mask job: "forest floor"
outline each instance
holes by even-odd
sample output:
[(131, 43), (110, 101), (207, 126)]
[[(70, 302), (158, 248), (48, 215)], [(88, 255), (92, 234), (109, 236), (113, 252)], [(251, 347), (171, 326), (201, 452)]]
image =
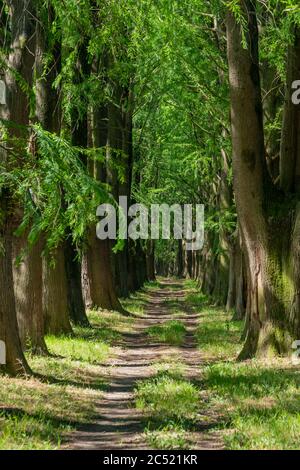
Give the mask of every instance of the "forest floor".
[(46, 336), (50, 356), (40, 357), (26, 354), (34, 375), (27, 378), (0, 377), (0, 449), (260, 449), (300, 449), (300, 368), (292, 364), (291, 358), (270, 358), (266, 361), (255, 359), (240, 363), (235, 360), (241, 347), (240, 338), (243, 324), (231, 320), (233, 312), (225, 312), (224, 308), (213, 305), (199, 290), (194, 281), (158, 279), (123, 302), (126, 309), (132, 313), (132, 317), (125, 317), (115, 312), (93, 311), (88, 313), (93, 328), (74, 328), (74, 335), (59, 337)]

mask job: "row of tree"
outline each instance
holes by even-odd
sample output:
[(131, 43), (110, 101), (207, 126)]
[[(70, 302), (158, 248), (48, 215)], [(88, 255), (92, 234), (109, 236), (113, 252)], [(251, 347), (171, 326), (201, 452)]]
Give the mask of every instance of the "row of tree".
[[(23, 352), (29, 348), (35, 352), (47, 354), (45, 334), (70, 334), (73, 324), (88, 325), (86, 308), (97, 307), (125, 312), (119, 300), (155, 277), (155, 272), (196, 278), (200, 289), (221, 305), (234, 310), (234, 318), (245, 318), (244, 343), (241, 358), (272, 352), (283, 353), (290, 348), (292, 339), (300, 337), (299, 260), (299, 107), (291, 101), (294, 83), (300, 76), (300, 11), (296, 1), (212, 0), (165, 0), (136, 2), (132, 0), (4, 0), (0, 2), (0, 101), (1, 133), (0, 156), (0, 339), (6, 343), (7, 361), (4, 370), (11, 373), (30, 372)], [(185, 250), (185, 241), (102, 241), (96, 238), (96, 208), (101, 202), (117, 201), (119, 196), (128, 196), (129, 202), (182, 204), (203, 203), (206, 208), (206, 232), (204, 249), (193, 252)]]
[(85, 308), (95, 307), (115, 310), (126, 314), (119, 300), (141, 286), (147, 277), (146, 256), (140, 243), (119, 245), (96, 237), (96, 207), (104, 201), (117, 200), (119, 195), (131, 196), (133, 155), (132, 140), (133, 92), (134, 67), (131, 61), (129, 48), (132, 32), (133, 11), (125, 17), (130, 5), (120, 2), (14, 0), (1, 2), (1, 78), (4, 92), (1, 106), (1, 189), (0, 324), (1, 339), (6, 344), (6, 371), (13, 374), (30, 371), (24, 355), (26, 348), (38, 353), (47, 354), (45, 334), (72, 334), (72, 324), (89, 326)]
[(226, 2), (172, 2), (173, 11), (166, 29), (173, 32), (163, 66), (159, 73), (160, 92), (161, 100), (159, 110), (153, 113), (144, 142), (148, 150), (144, 155), (160, 165), (159, 182), (153, 171), (150, 183), (146, 180), (154, 199), (161, 196), (180, 203), (189, 202), (204, 203), (206, 208), (206, 237), (204, 249), (192, 253), (185, 250), (184, 243), (175, 241), (169, 248), (163, 240), (157, 247), (157, 271), (163, 274), (184, 275), (197, 279), (200, 289), (216, 303), (234, 311), (234, 319), (245, 319), (241, 359), (256, 355), (283, 354), (291, 351), (293, 340), (300, 339), (299, 281), (299, 106), (296, 92), (300, 77), (300, 10), (297, 1), (269, 1), (239, 0)]

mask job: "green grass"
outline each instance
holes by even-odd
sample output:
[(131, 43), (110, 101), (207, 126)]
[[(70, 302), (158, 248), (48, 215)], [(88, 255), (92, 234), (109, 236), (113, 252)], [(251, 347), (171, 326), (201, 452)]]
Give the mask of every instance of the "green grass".
[(209, 304), (209, 301), (203, 293), (199, 292), (193, 287), (194, 281), (191, 282), (185, 281), (185, 285), (190, 285), (191, 287), (186, 293), (185, 300), (189, 309), (195, 313), (199, 313), (199, 321), (196, 335), (199, 348), (205, 358), (213, 360), (219, 360), (223, 359), (236, 358), (241, 348), (240, 340), (243, 322), (239, 321), (232, 321), (232, 312), (226, 312), (223, 307), (215, 307)]
[(145, 428), (145, 438), (151, 448), (162, 450), (188, 449), (192, 447), (188, 434), (184, 428), (184, 427), (177, 423), (171, 423), (154, 430), (150, 426)]
[(51, 356), (35, 356), (27, 353), (27, 358), (35, 376), (25, 379), (0, 376), (0, 449), (58, 449), (64, 441), (68, 432), (75, 429), (80, 423), (92, 422), (96, 413), (95, 404), (100, 401), (109, 381), (109, 368), (104, 366), (114, 354), (113, 343), (121, 337), (121, 333), (131, 329), (134, 319), (122, 316), (115, 312), (99, 311), (93, 311), (88, 314), (93, 328), (74, 328), (74, 335), (57, 337), (47, 335), (46, 342)]
[(137, 408), (143, 412), (147, 424), (145, 428), (145, 438), (150, 446), (159, 449), (189, 449), (191, 445), (189, 431), (193, 429), (196, 424), (201, 403), (199, 389), (193, 384), (183, 378), (182, 373), (184, 369), (184, 364), (179, 367), (169, 362), (165, 364), (161, 363), (156, 365), (157, 374), (153, 377), (144, 381), (139, 382), (135, 391), (135, 404)]
[(130, 297), (126, 299), (122, 299), (122, 304), (125, 309), (126, 310), (134, 315), (139, 317), (144, 315), (145, 295), (141, 292), (137, 293), (139, 294), (131, 294), (131, 296)]
[(271, 364), (265, 364), (260, 361), (251, 360), (245, 364), (229, 363), (221, 363), (209, 366), (205, 370), (205, 377), (206, 385), (211, 393), (211, 402), (223, 411), (226, 427), (232, 431), (225, 435), (225, 442), (228, 449), (300, 449), (300, 371), (281, 360), (275, 361)]
[(222, 431), (226, 449), (300, 449), (300, 368), (293, 367), (288, 359), (275, 359), (271, 361), (251, 360), (244, 363), (237, 363), (236, 359), (241, 347), (240, 337), (244, 323), (231, 321), (232, 314), (224, 311), (222, 308), (211, 306), (207, 298), (196, 290), (191, 282), (186, 299), (191, 309), (201, 315), (196, 333), (198, 346), (209, 365), (202, 372), (203, 387), (206, 391), (206, 398), (205, 404), (207, 415), (213, 410), (217, 418), (215, 428)]
[(158, 325), (152, 326), (147, 329), (147, 334), (153, 339), (160, 342), (175, 346), (179, 346), (183, 344), (186, 332), (186, 329), (182, 321), (176, 320), (170, 320)]
[(223, 308), (207, 306), (201, 313), (201, 314), (196, 334), (198, 345), (203, 355), (214, 360), (236, 358), (241, 348), (241, 344), (240, 340), (242, 327), (242, 322), (231, 320), (232, 315), (224, 310)]

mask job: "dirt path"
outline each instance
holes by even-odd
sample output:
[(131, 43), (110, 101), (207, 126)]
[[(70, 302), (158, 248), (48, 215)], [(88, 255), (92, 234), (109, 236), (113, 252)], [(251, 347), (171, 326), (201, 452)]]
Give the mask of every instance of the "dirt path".
[[(144, 317), (137, 319), (132, 333), (123, 336), (120, 355), (111, 364), (111, 380), (109, 388), (104, 394), (103, 398), (97, 407), (97, 418), (94, 423), (83, 426), (72, 435), (71, 441), (67, 445), (67, 449), (103, 450), (128, 449), (149, 449), (149, 445), (144, 440), (143, 432), (145, 424), (139, 411), (135, 409), (133, 402), (134, 396), (134, 388), (137, 382), (147, 378), (154, 374), (152, 363), (173, 355), (180, 356), (181, 361), (186, 365), (185, 378), (193, 381), (199, 379), (199, 373), (201, 361), (201, 355), (196, 346), (194, 331), (199, 317), (191, 312), (176, 318), (184, 321), (187, 331), (185, 342), (182, 347), (174, 347), (151, 341), (145, 331), (148, 327), (159, 324), (174, 318), (167, 301), (173, 299), (183, 302), (185, 293), (182, 286), (174, 281), (164, 281), (162, 287), (150, 292), (145, 311)], [(215, 433), (206, 433), (204, 426), (191, 434), (194, 449), (219, 449), (223, 448), (222, 439)]]

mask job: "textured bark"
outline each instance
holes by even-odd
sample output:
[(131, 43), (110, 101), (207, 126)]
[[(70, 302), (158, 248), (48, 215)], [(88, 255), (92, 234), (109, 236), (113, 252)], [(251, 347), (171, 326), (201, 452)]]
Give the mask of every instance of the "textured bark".
[[(44, 339), (44, 324), (42, 304), (42, 260), (41, 256), (42, 250), (42, 244), (39, 240), (34, 246), (29, 249), (27, 239), (27, 232), (23, 236), (15, 238), (13, 242), (13, 269), (14, 289), (19, 333), (23, 349), (29, 349), (33, 352), (42, 354), (47, 352), (46, 345)], [(17, 261), (22, 254), (22, 258), (20, 262)]]
[[(59, 135), (61, 127), (61, 108), (60, 89), (53, 88), (54, 81), (61, 68), (61, 45), (59, 41), (52, 42), (49, 38), (51, 25), (55, 18), (54, 12), (50, 5), (46, 12), (42, 9), (38, 12), (39, 18), (36, 25), (36, 52), (35, 61), (36, 83), (36, 118), (45, 130)], [(42, 302), (43, 306), (43, 317), (46, 324), (47, 332), (55, 334), (58, 333), (70, 333), (71, 327), (68, 318), (68, 305), (66, 295), (66, 290), (65, 276), (62, 259), (63, 255), (63, 249), (61, 245), (52, 255), (52, 265), (47, 258), (43, 258), (43, 272), (42, 276), (43, 296)], [(47, 54), (51, 54), (52, 59), (46, 71), (44, 62)]]
[(30, 373), (30, 369), (24, 356), (22, 349), (18, 331), (13, 284), (12, 263), (12, 249), (11, 228), (9, 224), (9, 219), (8, 214), (10, 206), (11, 197), (7, 190), (2, 190), (0, 201), (0, 208), (2, 215), (2, 221), (0, 229), (0, 242), (1, 246), (0, 259), (0, 340), (4, 342), (6, 350), (6, 364), (0, 365), (0, 371), (8, 373), (13, 375)]
[[(108, 104), (108, 129), (107, 152), (108, 174), (108, 181), (112, 186), (114, 195), (117, 200), (119, 196), (129, 196), (128, 166), (129, 157), (128, 150), (128, 146), (125, 141), (128, 137), (127, 135), (126, 122), (123, 109), (123, 91), (121, 87), (117, 85), (115, 86), (114, 103)], [(119, 296), (123, 297), (127, 297), (129, 293), (127, 278), (128, 272), (128, 244), (125, 240), (125, 245), (123, 250), (118, 252), (112, 256), (113, 266), (114, 282)], [(119, 164), (121, 164), (119, 152), (123, 153), (125, 180), (123, 183), (119, 182), (118, 177), (117, 170), (113, 167), (112, 162), (114, 158), (119, 160)]]
[(177, 276), (180, 278), (184, 277), (183, 276), (184, 266), (183, 257), (183, 253), (182, 240), (178, 240), (178, 244), (177, 259)]
[[(77, 325), (88, 326), (89, 324), (85, 309), (84, 298), (82, 290), (81, 277), (81, 264), (76, 247), (72, 241), (71, 233), (70, 232), (65, 243), (65, 265), (67, 280), (67, 288), (69, 308), (69, 313), (72, 320)], [(80, 110), (74, 102), (71, 114), (71, 139), (72, 145), (83, 148), (87, 148), (88, 140), (88, 118), (87, 105), (84, 111)], [(81, 85), (90, 73), (90, 66), (88, 62), (88, 58), (86, 41), (84, 39), (78, 46), (78, 53), (75, 74), (74, 86)], [(82, 153), (81, 157), (83, 164), (87, 163), (84, 155)], [(87, 100), (84, 95), (80, 97), (83, 103)]]
[[(125, 313), (123, 308), (117, 296), (112, 269), (111, 248), (111, 242), (108, 240), (99, 240), (96, 236), (96, 227), (92, 226), (89, 232), (87, 250), (85, 254), (85, 290), (86, 300), (89, 300), (92, 307), (97, 307), (110, 310), (116, 310), (122, 313)], [(96, 148), (100, 148), (104, 149), (107, 144), (108, 136), (107, 118), (108, 114), (107, 105), (100, 108), (94, 108), (92, 115), (91, 144)], [(106, 167), (104, 162), (96, 162), (94, 168), (90, 168), (91, 175), (102, 182), (106, 182)], [(127, 278), (127, 267), (121, 278)]]
[(235, 305), (236, 293), (236, 269), (235, 271), (236, 266), (235, 259), (236, 257), (235, 252), (236, 248), (235, 245), (231, 247), (230, 252), (230, 260), (229, 271), (228, 288), (226, 304), (226, 310), (229, 311), (233, 309)]
[(287, 68), (286, 89), (282, 130), (280, 154), (280, 186), (285, 192), (294, 191), (299, 192), (300, 188), (300, 107), (292, 102), (292, 82), (300, 79), (300, 26), (294, 26), (294, 39), (293, 44), (289, 46), (288, 51)]
[(84, 302), (86, 309), (92, 309), (93, 307), (93, 303), (91, 295), (91, 279), (89, 278), (88, 265), (87, 253), (84, 253), (81, 264), (81, 278), (82, 290)]
[(155, 247), (154, 242), (153, 240), (149, 240), (147, 244), (146, 258), (147, 272), (147, 277), (149, 281), (154, 281), (155, 279)]
[(244, 270), (243, 254), (242, 252), (240, 232), (241, 231), (237, 230), (234, 239), (231, 253), (230, 264), (231, 264), (230, 285), (227, 301), (227, 310), (234, 309), (233, 320), (240, 320), (244, 318), (245, 312), (245, 298), (247, 297), (245, 293)]
[[(7, 105), (3, 113), (3, 117), (23, 127), (9, 129), (11, 136), (20, 139), (20, 146), (15, 146), (17, 157), (12, 164), (21, 168), (23, 163), (23, 154), (20, 150), (28, 138), (26, 127), (29, 123), (29, 111), (30, 103), (24, 86), (24, 82), (30, 87), (32, 86), (33, 67), (35, 47), (35, 15), (34, 2), (28, 1), (8, 1), (9, 13), (11, 20), (11, 47), (8, 59), (8, 65), (5, 75)], [(12, 237), (12, 245), (15, 298), (15, 303), (23, 347), (27, 344), (31, 346), (34, 351), (45, 351), (46, 347), (43, 338), (41, 291), (41, 269), (40, 244), (35, 245), (24, 255), (21, 264), (16, 268), (16, 256), (22, 255), (20, 250), (27, 248), (27, 232), (19, 237)], [(10, 210), (10, 219), (8, 223), (11, 233), (18, 227), (23, 218), (23, 210), (15, 204)], [(16, 74), (23, 80), (23, 84), (17, 79)]]
[[(295, 301), (296, 286), (295, 277), (295, 269), (291, 268), (290, 253), (291, 233), (294, 233), (297, 248), (294, 257), (299, 255), (299, 234), (293, 230), (294, 220), (290, 213), (269, 217), (268, 214), (274, 202), (278, 197), (278, 204), (283, 204), (282, 197), (273, 186), (267, 168), (265, 156), (258, 53), (258, 34), (254, 1), (241, 2), (241, 7), (248, 24), (246, 36), (248, 48), (243, 49), (241, 38), (241, 26), (237, 24), (232, 13), (227, 14), (227, 34), (229, 73), (231, 93), (231, 108), (234, 185), (238, 216), (241, 229), (246, 262), (248, 291), (246, 340), (240, 358), (286, 352), (291, 344), (291, 336), (299, 334), (288, 318)], [(292, 316), (298, 317), (299, 312)]]
[(87, 265), (87, 274), (89, 285), (89, 293), (93, 308), (97, 307), (109, 310), (114, 310), (125, 313), (123, 308), (118, 299), (113, 283), (113, 279), (111, 271), (110, 246), (109, 240), (100, 240), (96, 237), (96, 233), (93, 227), (89, 234), (88, 246), (86, 255)]
[[(222, 222), (219, 233), (218, 248), (218, 254), (216, 258), (216, 274), (215, 285), (213, 293), (213, 297), (218, 304), (225, 306), (228, 292), (230, 261), (229, 255), (230, 251), (230, 246), (229, 235)], [(228, 182), (229, 164), (227, 155), (224, 149), (221, 149), (222, 163), (222, 171), (221, 169), (218, 197), (218, 204), (221, 218), (229, 209), (232, 203), (232, 192)], [(223, 136), (226, 137), (227, 132), (223, 130)]]
[(65, 334), (70, 334), (72, 330), (69, 317), (67, 282), (65, 266), (65, 260), (64, 247), (60, 245), (53, 254), (52, 264), (46, 257), (43, 261), (43, 307), (45, 322), (45, 326), (47, 333), (56, 335)]
[(238, 215), (243, 234), (244, 245), (246, 251), (249, 277), (248, 281), (251, 289), (250, 323), (245, 345), (240, 357), (252, 356), (257, 352), (262, 321), (261, 316), (266, 307), (264, 295), (264, 281), (263, 277), (266, 270), (267, 228), (262, 210), (263, 200), (263, 175), (264, 141), (262, 114), (262, 108), (258, 62), (258, 35), (255, 11), (255, 2), (247, 1), (241, 7), (248, 22), (247, 42), (248, 50), (242, 48), (241, 26), (237, 23), (232, 13), (227, 14), (227, 35), (229, 72), (231, 95), (231, 115), (233, 154), (234, 185)]

